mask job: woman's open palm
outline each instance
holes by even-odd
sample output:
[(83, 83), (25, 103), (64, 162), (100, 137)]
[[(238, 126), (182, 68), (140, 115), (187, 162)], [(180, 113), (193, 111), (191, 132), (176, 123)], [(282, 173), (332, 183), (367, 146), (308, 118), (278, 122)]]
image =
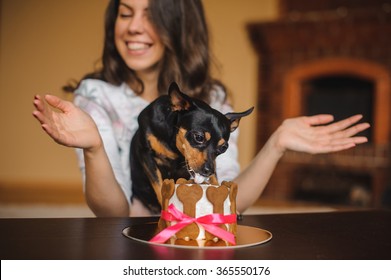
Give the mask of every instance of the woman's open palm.
[(40, 122), (42, 127), (49, 136), (56, 142), (65, 146), (88, 149), (96, 147), (101, 144), (101, 139), (97, 128), (92, 118), (82, 110), (71, 102), (62, 99), (56, 96), (50, 95), (46, 95), (43, 97), (36, 95), (33, 102), (36, 109), (33, 113), (34, 117)]
[(355, 136), (360, 132), (366, 129), (370, 126), (368, 123), (356, 123), (363, 117), (360, 115), (356, 115), (334, 123), (330, 123), (333, 121), (333, 116), (329, 115), (316, 115), (309, 117), (299, 117), (285, 120), (276, 132), (278, 136), (279, 141), (278, 145), (282, 151), (287, 150), (292, 150), (302, 152), (313, 153), (311, 154), (334, 152), (344, 150), (355, 146), (359, 144), (367, 142), (367, 137)]

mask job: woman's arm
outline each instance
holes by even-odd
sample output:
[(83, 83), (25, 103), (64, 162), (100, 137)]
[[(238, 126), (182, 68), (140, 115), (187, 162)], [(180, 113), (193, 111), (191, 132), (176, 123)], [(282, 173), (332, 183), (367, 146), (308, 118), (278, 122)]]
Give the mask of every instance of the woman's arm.
[(65, 146), (79, 148), (83, 149), (85, 165), (85, 190), (86, 200), (90, 208), (98, 216), (129, 216), (129, 205), (115, 177), (98, 130), (94, 121), (89, 115), (72, 103), (51, 95), (45, 95), (43, 99), (41, 96), (37, 95), (34, 100), (34, 105), (36, 109), (33, 113), (34, 117), (40, 122), (43, 129), (55, 142)]
[(238, 183), (239, 189), (237, 200), (237, 207), (239, 212), (242, 212), (254, 203), (262, 193), (270, 178), (278, 162), (286, 150), (291, 150), (301, 152), (305, 152), (313, 154), (335, 152), (351, 148), (359, 144), (367, 142), (367, 137), (353, 137), (358, 133), (368, 128), (368, 123), (356, 124), (362, 117), (360, 114), (332, 124), (325, 125), (333, 121), (332, 115), (317, 115), (310, 117), (301, 117), (285, 120), (279, 128), (274, 132), (265, 145), (245, 170), (244, 169), (234, 181)]
[(83, 149), (85, 165), (85, 194), (87, 203), (96, 216), (100, 217), (121, 216), (126, 217), (130, 215), (128, 202), (121, 188), (116, 179), (107, 155), (103, 146), (101, 146), (94, 149)]

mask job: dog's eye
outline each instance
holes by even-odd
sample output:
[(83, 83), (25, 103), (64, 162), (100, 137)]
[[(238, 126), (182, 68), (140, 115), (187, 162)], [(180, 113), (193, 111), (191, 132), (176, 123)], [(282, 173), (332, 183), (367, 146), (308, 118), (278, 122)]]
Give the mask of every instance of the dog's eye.
[(194, 133), (193, 136), (194, 141), (199, 144), (203, 144), (205, 141), (205, 137), (203, 133)]
[(222, 146), (218, 147), (217, 151), (217, 155), (219, 155), (223, 153), (227, 150), (229, 145), (227, 144), (229, 143), (224, 143)]
[(203, 133), (199, 132), (194, 132), (192, 135), (193, 140), (198, 144), (203, 144), (205, 141), (205, 135)]

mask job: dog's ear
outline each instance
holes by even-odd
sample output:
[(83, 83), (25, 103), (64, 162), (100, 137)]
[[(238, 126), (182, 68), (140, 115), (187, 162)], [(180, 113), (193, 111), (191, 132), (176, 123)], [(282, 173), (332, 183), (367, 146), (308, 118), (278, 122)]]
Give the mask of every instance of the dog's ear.
[(172, 110), (175, 111), (189, 110), (192, 105), (192, 102), (190, 98), (185, 94), (181, 92), (178, 86), (175, 82), (172, 82), (169, 87), (168, 94), (170, 98), (172, 106)]
[(231, 127), (230, 128), (232, 133), (239, 125), (239, 123), (241, 118), (246, 116), (252, 113), (252, 112), (254, 108), (255, 107), (251, 107), (251, 108), (243, 112), (233, 113), (229, 113), (225, 114), (225, 115), (231, 123)]

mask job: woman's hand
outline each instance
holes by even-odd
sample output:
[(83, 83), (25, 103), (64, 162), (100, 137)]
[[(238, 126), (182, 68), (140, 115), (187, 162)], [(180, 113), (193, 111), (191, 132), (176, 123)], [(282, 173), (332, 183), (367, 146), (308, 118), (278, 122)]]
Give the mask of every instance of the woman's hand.
[(280, 126), (272, 135), (261, 150), (254, 159), (240, 174), (235, 180), (241, 187), (237, 197), (237, 208), (240, 213), (253, 204), (262, 193), (274, 171), (278, 162), (286, 150), (291, 150), (299, 152), (305, 152), (313, 154), (322, 153), (335, 152), (351, 148), (359, 144), (367, 142), (367, 137), (354, 136), (358, 133), (366, 129), (371, 125), (367, 123), (356, 124), (363, 117), (359, 114), (335, 123), (330, 124), (333, 120), (333, 115), (317, 115), (309, 117), (298, 117), (285, 120)]
[(34, 105), (36, 109), (33, 113), (34, 117), (38, 119), (42, 127), (51, 138), (56, 142), (65, 146), (81, 148), (84, 149), (85, 173), (85, 193), (87, 203), (96, 216), (129, 216), (129, 205), (120, 186), (117, 182), (108, 157), (103, 147), (102, 140), (96, 125), (92, 118), (86, 113), (71, 102), (66, 101), (58, 97), (50, 95), (41, 96), (37, 95), (34, 99)]
[(305, 152), (313, 154), (335, 152), (347, 149), (368, 141), (367, 137), (353, 136), (370, 127), (369, 123), (364, 123), (356, 124), (362, 117), (362, 115), (356, 115), (335, 123), (330, 124), (334, 119), (332, 115), (322, 115), (324, 114), (308, 117), (299, 117), (285, 120), (277, 130), (274, 135), (275, 139), (275, 145), (280, 153), (284, 153), (287, 150), (291, 150), (301, 152)]
[(99, 133), (94, 121), (89, 115), (73, 104), (73, 103), (52, 95), (46, 95), (43, 97), (36, 95), (33, 102), (36, 109), (33, 113), (33, 116), (40, 122), (42, 127), (49, 136), (56, 142), (65, 146), (87, 149), (91, 150), (100, 147), (102, 143)]

